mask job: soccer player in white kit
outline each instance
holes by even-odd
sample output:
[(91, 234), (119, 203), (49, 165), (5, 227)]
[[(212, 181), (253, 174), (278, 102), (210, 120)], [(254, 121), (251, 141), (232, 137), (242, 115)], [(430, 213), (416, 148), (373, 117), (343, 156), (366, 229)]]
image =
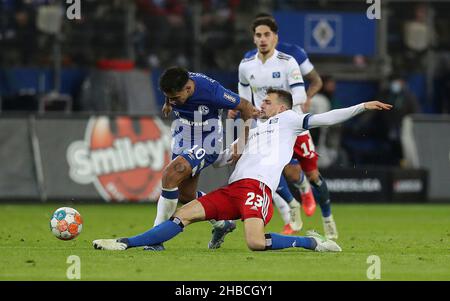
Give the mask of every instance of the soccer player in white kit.
[[(301, 228), (301, 221), (300, 210), (295, 207), (298, 205), (289, 188), (288, 182), (292, 183), (295, 188), (297, 188), (301, 198), (301, 204), (307, 216), (312, 216), (316, 208), (316, 203), (311, 186), (301, 167), (311, 171), (307, 174), (311, 177), (317, 169), (317, 157), (315, 151), (311, 151), (309, 140), (309, 136), (302, 136), (302, 141), (297, 141), (303, 156), (307, 160), (302, 160), (301, 166), (297, 159), (293, 159), (285, 168), (276, 192), (286, 201), (282, 202), (279, 198), (275, 198), (279, 210), (285, 225), (282, 234), (292, 234)], [(308, 112), (311, 105), (311, 101), (314, 95), (321, 90), (323, 83), (321, 78), (304, 49), (298, 45), (288, 43), (279, 41), (276, 45), (276, 49), (293, 57), (299, 65), (302, 76), (308, 83), (308, 87), (306, 91), (307, 98), (306, 102), (302, 105), (303, 112)], [(276, 23), (275, 19), (272, 15), (265, 13), (256, 15), (255, 20), (261, 18), (270, 18)], [(250, 58), (259, 52), (256, 48), (245, 53), (244, 58)], [(324, 195), (319, 195), (319, 199), (324, 199)]]
[(275, 250), (295, 247), (308, 249), (316, 251), (331, 251), (338, 252), (342, 249), (333, 241), (314, 232), (310, 232), (305, 236), (289, 236), (273, 233), (265, 233), (265, 227), (271, 219), (273, 211), (272, 202), (272, 191), (277, 187), (281, 173), (293, 154), (293, 148), (298, 135), (310, 128), (322, 126), (328, 126), (342, 122), (367, 110), (388, 110), (393, 106), (376, 101), (359, 104), (348, 108), (336, 110), (316, 115), (306, 114), (299, 114), (292, 110), (292, 96), (288, 91), (273, 89), (269, 89), (266, 97), (261, 106), (261, 114), (267, 121), (250, 130), (247, 142), (227, 185), (190, 202), (181, 208), (168, 220), (142, 234), (127, 238), (94, 240), (93, 245), (95, 249), (121, 251), (134, 247), (159, 244), (171, 239), (183, 231), (185, 227), (192, 223), (213, 219), (218, 220), (228, 220), (243, 219), (245, 236), (249, 250), (256, 251)]
[[(265, 17), (255, 19), (252, 26), (254, 37), (254, 41), (259, 52), (241, 61), (239, 68), (239, 96), (251, 98), (255, 107), (259, 108), (268, 87), (282, 88), (292, 92), (294, 101), (293, 110), (303, 114), (301, 107), (307, 99), (300, 67), (293, 57), (278, 51), (275, 47), (278, 42), (278, 26), (273, 18)], [(298, 137), (294, 150), (294, 156), (300, 163), (303, 169), (314, 182), (313, 184), (319, 192), (319, 200), (322, 211), (325, 233), (328, 238), (337, 239), (337, 231), (330, 207), (328, 191), (325, 183), (318, 172), (317, 161), (318, 157), (314, 150), (314, 144), (307, 130)], [(302, 226), (299, 202), (287, 200), (291, 208), (290, 212), (292, 217), (291, 223), (286, 225), (283, 234), (300, 230)], [(273, 200), (286, 220), (286, 204), (276, 192)], [(285, 184), (281, 186), (288, 187), (283, 177), (279, 180)], [(288, 166), (285, 170), (292, 167)]]

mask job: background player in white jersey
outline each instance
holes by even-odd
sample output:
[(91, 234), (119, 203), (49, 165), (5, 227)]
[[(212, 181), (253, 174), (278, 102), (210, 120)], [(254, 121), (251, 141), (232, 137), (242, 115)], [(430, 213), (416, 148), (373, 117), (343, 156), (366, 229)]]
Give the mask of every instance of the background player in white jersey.
[[(278, 37), (276, 33), (278, 29), (275, 22), (271, 19), (267, 18), (257, 18), (252, 25), (254, 40), (258, 50), (255, 54), (247, 58), (244, 58), (239, 66), (239, 93), (241, 97), (247, 96), (247, 99), (252, 99), (255, 106), (259, 109), (269, 87), (281, 88), (292, 92), (294, 101), (294, 107), (301, 113), (300, 105), (306, 101), (306, 95), (303, 80), (299, 66), (294, 58), (275, 49), (278, 41)], [(273, 196), (274, 201), (280, 212), (285, 224), (284, 233), (289, 234), (293, 233), (292, 229), (299, 231), (302, 226), (300, 211), (300, 205), (294, 198), (290, 192), (285, 179), (282, 175), (280, 179), (280, 184)], [(289, 206), (284, 201), (281, 196), (283, 196)]]
[[(306, 215), (311, 216), (315, 212), (316, 204), (310, 185), (296, 159), (293, 159), (290, 164), (285, 169), (282, 177), (280, 179), (280, 185), (277, 191), (280, 195), (288, 204), (294, 198), (289, 189), (287, 182), (284, 177), (299, 190), (303, 207)], [(275, 49), (291, 56), (296, 60), (299, 65), (302, 76), (308, 82), (308, 86), (306, 92), (307, 97), (306, 101), (302, 106), (303, 112), (309, 112), (311, 105), (312, 97), (320, 91), (323, 85), (322, 79), (314, 67), (305, 50), (301, 47), (297, 45), (278, 41)], [(282, 215), (285, 220), (289, 221), (289, 208), (285, 203), (283, 207), (278, 207), (281, 211), (283, 208)], [(270, 18), (276, 23), (275, 18), (271, 15), (266, 13), (262, 13), (256, 16), (255, 20), (259, 18)], [(290, 234), (295, 232), (290, 226), (288, 221), (282, 233)], [(259, 49), (254, 49), (249, 51), (245, 54), (244, 58), (249, 58), (255, 55)], [(309, 145), (305, 143), (305, 146)]]
[(274, 233), (265, 234), (264, 227), (270, 221), (273, 211), (271, 199), (272, 191), (276, 188), (283, 169), (290, 160), (293, 153), (293, 148), (298, 135), (310, 128), (322, 126), (328, 126), (342, 122), (366, 110), (378, 110), (389, 109), (393, 106), (376, 101), (364, 103), (347, 108), (315, 115), (305, 114), (299, 114), (291, 110), (292, 106), (292, 96), (289, 92), (282, 90), (270, 89), (261, 106), (261, 115), (268, 120), (250, 131), (248, 141), (234, 171), (230, 177), (228, 185), (192, 201), (180, 209), (167, 221), (142, 234), (130, 238), (110, 239), (101, 239), (92, 241), (94, 248), (104, 250), (125, 250), (129, 248), (147, 245), (160, 244), (176, 236), (189, 224), (210, 219), (223, 220), (242, 218), (244, 224), (245, 238), (249, 249), (255, 251), (273, 250), (297, 247), (318, 251), (341, 251), (340, 247), (333, 241), (314, 233), (308, 233), (306, 237), (302, 236), (287, 236)]
[[(278, 41), (278, 25), (272, 17), (262, 17), (254, 20), (252, 26), (254, 42), (258, 50), (254, 56), (242, 60), (239, 69), (239, 95), (253, 100), (253, 104), (258, 108), (264, 98), (264, 94), (268, 87), (282, 87), (291, 91), (293, 95), (294, 103), (293, 110), (302, 113), (302, 106), (307, 100), (302, 77), (299, 65), (293, 57), (280, 52), (276, 48)], [(331, 210), (328, 188), (318, 169), (318, 156), (315, 152), (315, 147), (309, 132), (304, 132), (298, 137), (294, 149), (294, 158), (298, 160), (302, 168), (313, 187), (322, 212), (322, 217), (325, 234), (328, 238), (337, 239), (338, 233)], [(294, 201), (290, 201), (291, 215), (294, 219), (290, 224), (293, 231), (299, 231), (302, 225), (298, 203)], [(313, 208), (304, 207), (307, 215), (311, 215), (315, 208), (315, 201)], [(285, 172), (293, 168), (292, 163), (285, 168)], [(276, 201), (277, 196), (274, 196), (276, 204), (281, 204), (281, 201)], [(299, 168), (296, 173), (300, 175)], [(284, 233), (290, 233), (285, 229)]]

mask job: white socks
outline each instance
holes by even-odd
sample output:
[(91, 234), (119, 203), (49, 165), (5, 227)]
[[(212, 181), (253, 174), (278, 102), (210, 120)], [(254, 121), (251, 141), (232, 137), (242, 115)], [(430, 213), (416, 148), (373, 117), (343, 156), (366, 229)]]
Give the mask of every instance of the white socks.
[(175, 212), (177, 208), (178, 198), (178, 188), (170, 189), (163, 189), (163, 190), (157, 204), (157, 215), (154, 222), (154, 227), (168, 220)]
[(303, 172), (302, 174), (299, 181), (293, 183), (296, 188), (299, 189), (301, 194), (308, 193), (310, 190), (311, 192), (311, 186), (308, 180), (304, 174)]
[(326, 222), (330, 222), (334, 221), (333, 216), (334, 215), (331, 215), (327, 217), (322, 217), (323, 221)]
[(290, 208), (288, 204), (278, 193), (274, 192), (273, 195), (273, 200), (275, 205), (278, 209), (280, 213), (282, 219), (285, 225), (290, 223)]

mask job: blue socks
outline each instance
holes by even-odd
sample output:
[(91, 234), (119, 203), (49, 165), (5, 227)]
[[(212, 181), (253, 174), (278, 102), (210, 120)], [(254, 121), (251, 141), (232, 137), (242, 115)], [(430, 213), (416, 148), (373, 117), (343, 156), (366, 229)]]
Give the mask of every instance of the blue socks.
[(181, 232), (183, 231), (184, 226), (178, 218), (171, 218), (170, 220), (166, 221), (155, 227), (146, 232), (136, 236), (128, 238), (128, 247), (137, 247), (151, 245), (156, 245), (164, 242), (171, 239)]
[(329, 193), (326, 182), (323, 180), (322, 176), (319, 176), (319, 180), (317, 183), (311, 182), (310, 183), (313, 189), (313, 193), (316, 200), (318, 202), (322, 212), (322, 216), (325, 217), (329, 217), (331, 214), (331, 207)]
[[(126, 242), (129, 248), (160, 244), (171, 239), (183, 231), (184, 226), (178, 218), (172, 218), (170, 219), (144, 233), (130, 238), (124, 239)], [(297, 247), (313, 250), (316, 248), (317, 244), (315, 240), (311, 237), (291, 236), (282, 235), (274, 233), (266, 234), (266, 250), (274, 250)]]
[(284, 176), (285, 175), (281, 175), (280, 180), (278, 187), (276, 191), (288, 204), (294, 199), (294, 197), (291, 192), (288, 186), (288, 184)]
[(317, 244), (315, 240), (311, 237), (291, 236), (282, 235), (274, 233), (266, 234), (266, 249), (271, 250), (286, 249), (284, 248), (298, 247), (313, 250), (316, 248)]
[(166, 199), (171, 199), (169, 200), (178, 199), (179, 195), (179, 193), (178, 188), (170, 189), (166, 189), (162, 188), (161, 196)]

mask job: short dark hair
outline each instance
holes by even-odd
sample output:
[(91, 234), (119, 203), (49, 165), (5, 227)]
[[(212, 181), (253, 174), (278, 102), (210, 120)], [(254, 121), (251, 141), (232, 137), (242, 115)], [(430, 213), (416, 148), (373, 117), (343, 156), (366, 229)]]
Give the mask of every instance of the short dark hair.
[(255, 19), (252, 24), (252, 32), (255, 33), (256, 28), (259, 26), (264, 25), (269, 27), (271, 31), (277, 34), (278, 34), (278, 26), (274, 18), (272, 17), (261, 17)]
[(274, 18), (271, 14), (264, 12), (260, 12), (262, 13), (258, 13), (255, 17), (254, 20), (261, 18), (269, 18), (274, 19)]
[(268, 89), (266, 93), (269, 94), (277, 94), (278, 98), (279, 101), (286, 105), (288, 109), (292, 109), (293, 105), (293, 99), (292, 94), (288, 91), (282, 89), (274, 88), (272, 88), (272, 87)]
[(159, 85), (162, 92), (167, 93), (172, 93), (181, 91), (188, 81), (189, 79), (189, 74), (187, 70), (181, 67), (170, 67), (164, 71), (159, 80)]

